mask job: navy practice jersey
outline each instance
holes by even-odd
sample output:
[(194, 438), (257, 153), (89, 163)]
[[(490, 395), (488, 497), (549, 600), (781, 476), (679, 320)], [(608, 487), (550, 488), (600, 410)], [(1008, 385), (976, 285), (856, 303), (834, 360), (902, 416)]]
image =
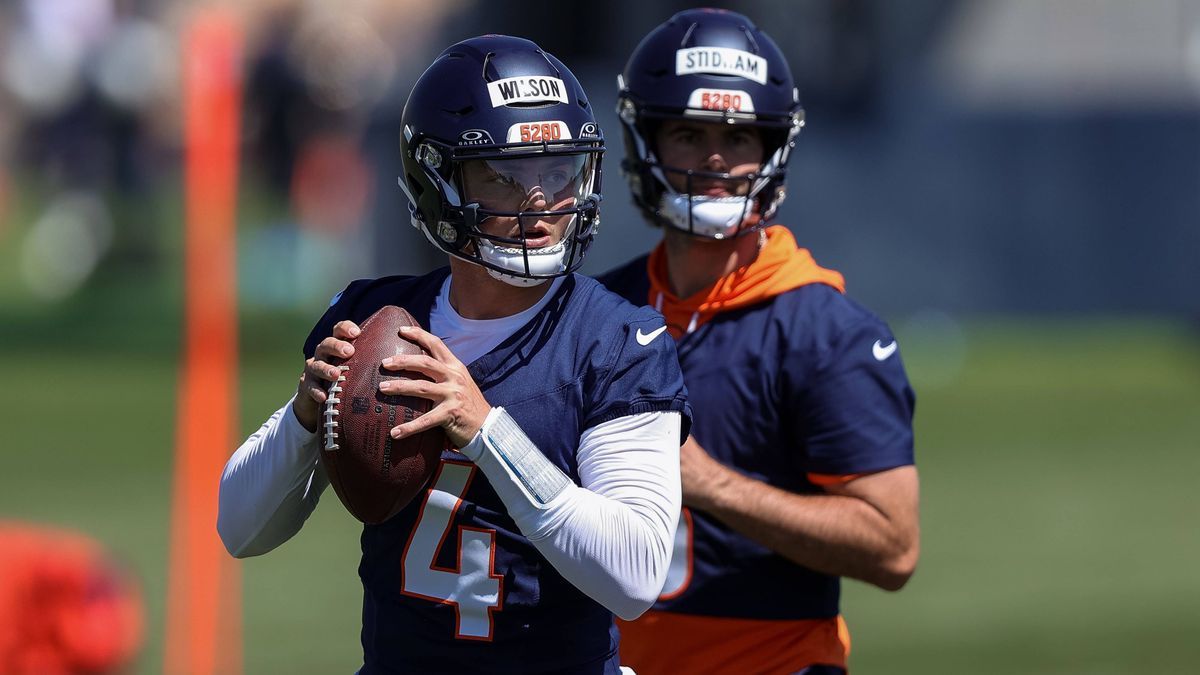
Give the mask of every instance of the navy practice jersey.
[[(695, 417), (692, 433), (698, 443), (718, 461), (758, 480), (795, 493), (822, 493), (817, 476), (847, 476), (913, 464), (912, 418), (914, 398), (890, 330), (880, 319), (833, 288), (815, 282), (780, 294), (756, 305), (720, 313), (676, 342)], [(839, 578), (804, 568), (727, 528), (704, 512), (686, 510), (679, 529), (671, 573), (655, 610), (707, 616), (775, 620), (821, 619), (838, 616)], [(601, 276), (601, 282), (633, 303), (647, 303), (649, 290), (646, 256)]]
[[(362, 640), (365, 664), (362, 672), (617, 673), (617, 635), (610, 612), (565, 581), (518, 530), (485, 476), (459, 452), (447, 450), (429, 489), (388, 522), (363, 527), (360, 573), (364, 589)], [(655, 411), (679, 411), (686, 434), (689, 422), (685, 391), (673, 343), (666, 338), (639, 345), (635, 333), (662, 327), (662, 318), (649, 309), (632, 306), (585, 276), (567, 277), (543, 310), (502, 344), (467, 367), (490, 405), (503, 406), (544, 454), (578, 485), (576, 454), (584, 430), (622, 416)], [(353, 282), (318, 322), (305, 344), (306, 358), (343, 318), (360, 324), (380, 307), (391, 303), (406, 308), (422, 326), (428, 326), (431, 309), (449, 270), (445, 268), (421, 277), (394, 277)]]

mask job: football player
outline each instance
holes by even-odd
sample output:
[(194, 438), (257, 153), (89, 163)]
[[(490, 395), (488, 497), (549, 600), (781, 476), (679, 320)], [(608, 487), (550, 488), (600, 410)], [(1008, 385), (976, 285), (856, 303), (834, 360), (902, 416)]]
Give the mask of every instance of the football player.
[(653, 30), (634, 51), (620, 80), (619, 110), (628, 155), (623, 168), (637, 206), (651, 223), (663, 228), (663, 240), (651, 253), (605, 275), (600, 280), (632, 302), (649, 304), (663, 313), (678, 350), (697, 421), (680, 454), (684, 504), (670, 573), (657, 605), (637, 622), (623, 625), (622, 660), (642, 675), (687, 672), (779, 672), (842, 673), (850, 643), (839, 610), (839, 576), (851, 576), (890, 590), (900, 589), (912, 573), (918, 556), (918, 489), (911, 424), (914, 400), (891, 330), (878, 318), (845, 295), (842, 275), (819, 266), (785, 226), (767, 226), (783, 199), (788, 161), (804, 117), (788, 66), (775, 43), (742, 14), (704, 9), (681, 12)]
[(597, 225), (603, 139), (586, 96), (565, 65), (527, 40), (489, 34), (446, 49), (417, 81), (403, 113), (400, 146), (413, 226), (449, 257), (449, 266), (429, 274), (355, 281), (336, 297), (304, 344), (306, 363), (297, 393), (235, 452), (222, 477), (218, 528), (234, 556), (258, 555), (275, 548), (297, 532), (329, 481), (318, 462), (317, 428), (327, 387), (340, 374), (332, 359), (352, 354), (359, 323), (386, 303), (404, 306), (425, 327), (407, 332), (430, 356), (395, 356), (382, 363), (386, 369), (421, 372), (433, 380), (385, 381), (382, 393), (427, 398), (433, 410), (391, 430), (396, 439), (440, 425), (454, 448), (446, 451), (426, 493), (383, 524), (363, 527), (362, 552), (364, 672), (618, 673), (615, 615), (632, 620), (652, 604), (664, 582), (680, 506), (678, 448), (690, 424), (681, 372), (671, 339), (644, 339), (664, 328), (660, 314), (624, 301), (589, 278), (576, 275)]

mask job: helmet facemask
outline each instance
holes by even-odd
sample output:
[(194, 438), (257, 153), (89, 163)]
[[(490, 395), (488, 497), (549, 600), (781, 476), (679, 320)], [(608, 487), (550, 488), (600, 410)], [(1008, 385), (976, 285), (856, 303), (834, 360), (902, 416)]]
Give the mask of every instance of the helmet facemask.
[(528, 156), (465, 160), (455, 169), (461, 190), (475, 218), (474, 243), (479, 256), (494, 277), (518, 286), (531, 286), (573, 270), (581, 245), (586, 246), (594, 235), (596, 223), (594, 187), (597, 176), (595, 156), (588, 153), (555, 153)]
[(556, 147), (541, 143), (521, 143), (464, 149), (445, 145), (428, 139), (423, 142), (432, 150), (417, 152), (429, 157), (445, 157), (436, 168), (426, 162), (427, 176), (440, 188), (442, 220), (434, 228), (422, 227), (418, 211), (413, 208), (414, 225), (425, 232), (431, 242), (455, 256), (486, 268), (491, 276), (514, 286), (530, 287), (577, 270), (598, 229), (602, 146), (594, 141)]
[[(737, 237), (761, 229), (773, 215), (785, 196), (784, 185), (787, 163), (795, 138), (803, 124), (802, 112), (797, 112), (784, 127), (777, 123), (764, 124), (727, 117), (721, 121), (727, 124), (745, 124), (758, 130), (764, 145), (764, 159), (757, 170), (742, 174), (681, 168), (663, 163), (653, 140), (658, 124), (671, 119), (713, 123), (719, 120), (696, 116), (689, 109), (677, 114), (643, 112), (639, 120), (634, 103), (623, 98), (620, 109), (629, 158), (621, 166), (634, 188), (635, 200), (655, 222), (700, 237), (720, 240)], [(700, 182), (720, 182), (728, 185), (729, 196), (706, 196), (694, 188)], [(670, 177), (683, 178), (682, 188), (677, 188)]]

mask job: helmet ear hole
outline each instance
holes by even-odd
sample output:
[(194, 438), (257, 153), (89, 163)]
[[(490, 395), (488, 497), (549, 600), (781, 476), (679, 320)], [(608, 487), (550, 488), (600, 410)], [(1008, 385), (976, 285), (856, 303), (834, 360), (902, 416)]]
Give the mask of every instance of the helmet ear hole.
[(468, 235), (467, 228), (460, 224), (453, 224), (446, 221), (442, 221), (437, 224), (436, 229), (437, 235), (447, 246), (456, 251), (460, 251), (469, 243), (470, 239)]

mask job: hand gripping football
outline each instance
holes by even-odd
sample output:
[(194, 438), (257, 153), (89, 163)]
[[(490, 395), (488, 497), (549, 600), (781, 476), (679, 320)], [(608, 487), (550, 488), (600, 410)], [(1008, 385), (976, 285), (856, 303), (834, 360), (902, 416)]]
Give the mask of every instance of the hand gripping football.
[(385, 370), (381, 364), (384, 359), (395, 355), (424, 353), (419, 346), (399, 336), (399, 327), (419, 325), (405, 309), (389, 305), (381, 308), (360, 325), (361, 333), (353, 342), (355, 353), (340, 364), (341, 376), (330, 387), (324, 410), (320, 458), (336, 493), (349, 512), (360, 521), (371, 524), (382, 523), (406, 506), (423, 488), (433, 473), (447, 441), (440, 427), (397, 440), (390, 436), (390, 429), (430, 411), (432, 403), (426, 399), (383, 394), (379, 389), (380, 382), (390, 379), (419, 379), (425, 376), (413, 372)]

